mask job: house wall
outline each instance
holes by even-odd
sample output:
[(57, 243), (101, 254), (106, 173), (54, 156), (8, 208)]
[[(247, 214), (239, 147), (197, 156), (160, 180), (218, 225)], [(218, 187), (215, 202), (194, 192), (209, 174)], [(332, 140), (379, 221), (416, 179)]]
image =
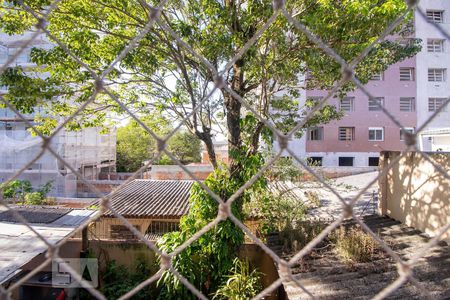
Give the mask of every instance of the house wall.
[[(110, 218), (102, 217), (96, 222), (92, 223), (89, 227), (90, 239), (111, 239), (111, 225), (125, 225), (122, 221), (116, 218)], [(139, 226), (139, 231), (144, 234), (152, 221), (168, 221), (179, 222), (179, 219), (173, 219), (152, 218), (126, 218), (129, 223), (134, 226)]]
[[(99, 260), (99, 269), (104, 270), (106, 263), (111, 260), (115, 260), (117, 264), (125, 266), (128, 268), (133, 269), (136, 263), (139, 259), (144, 260), (151, 266), (153, 272), (156, 273), (159, 268), (158, 262), (155, 253), (144, 244), (139, 242), (105, 241), (94, 241), (90, 240), (89, 246)], [(251, 266), (255, 267), (264, 274), (262, 281), (263, 286), (266, 287), (278, 279), (278, 273), (274, 263), (271, 257), (255, 244), (243, 244), (240, 249), (238, 255), (242, 259), (247, 259)], [(280, 299), (278, 296), (279, 291), (275, 291), (270, 295), (264, 298), (270, 300), (275, 300)]]
[[(167, 180), (193, 180), (193, 178), (178, 165), (152, 165), (150, 170), (145, 173), (144, 176), (146, 179)], [(187, 165), (185, 166), (190, 172), (198, 180), (205, 180), (213, 170), (212, 166), (208, 164), (203, 165)]]
[[(386, 215), (424, 232), (431, 236), (435, 236), (441, 228), (450, 222), (450, 180), (446, 178), (440, 173), (435, 168), (431, 163), (424, 159), (423, 155), (417, 152), (408, 152), (405, 156), (400, 159), (399, 163), (392, 167), (387, 174), (380, 179), (380, 194), (379, 211), (382, 215)], [(429, 153), (437, 165), (448, 171), (450, 168), (450, 154)], [(380, 167), (386, 167), (401, 154), (398, 152), (383, 152), (381, 155)], [(442, 236), (445, 240), (450, 241), (450, 229)]]

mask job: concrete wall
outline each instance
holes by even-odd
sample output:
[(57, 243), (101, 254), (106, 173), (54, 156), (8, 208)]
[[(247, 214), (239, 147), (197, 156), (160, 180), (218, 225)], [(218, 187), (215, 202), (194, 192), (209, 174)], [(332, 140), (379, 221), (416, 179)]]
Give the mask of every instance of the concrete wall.
[[(90, 249), (94, 252), (99, 260), (99, 269), (104, 270), (107, 261), (111, 260), (115, 260), (119, 265), (123, 265), (132, 269), (135, 263), (138, 259), (142, 259), (148, 262), (148, 263), (156, 273), (159, 267), (155, 253), (151, 250), (143, 243), (137, 242), (103, 241), (96, 241), (90, 240), (89, 245)], [(278, 273), (274, 263), (271, 257), (255, 244), (245, 244), (240, 248), (238, 256), (242, 259), (248, 259), (251, 266), (255, 267), (264, 274), (262, 281), (263, 286), (266, 287), (278, 279)], [(264, 299), (277, 300), (280, 291), (276, 291)]]
[[(433, 236), (444, 226), (450, 222), (450, 180), (444, 177), (441, 173), (437, 172), (432, 164), (424, 159), (423, 155), (417, 152), (408, 152), (380, 181), (380, 195), (379, 210), (382, 215), (386, 215)], [(429, 153), (436, 164), (440, 166), (448, 172), (450, 169), (450, 154)], [(387, 167), (393, 160), (400, 155), (400, 152), (382, 152), (380, 166), (383, 168)], [(450, 229), (442, 236), (445, 240), (450, 241)]]
[[(151, 168), (144, 176), (146, 179), (167, 180), (192, 180), (193, 178), (178, 165), (152, 165)], [(213, 170), (212, 166), (208, 164), (203, 165), (186, 165), (185, 167), (194, 175), (196, 179), (201, 180), (205, 180), (207, 177)]]

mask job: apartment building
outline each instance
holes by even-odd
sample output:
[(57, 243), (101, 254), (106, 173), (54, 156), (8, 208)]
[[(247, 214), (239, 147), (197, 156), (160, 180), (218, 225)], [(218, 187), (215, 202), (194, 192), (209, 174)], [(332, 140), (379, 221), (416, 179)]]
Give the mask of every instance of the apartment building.
[[(342, 100), (333, 99), (329, 101), (345, 113), (343, 118), (325, 125), (308, 129), (302, 139), (295, 140), (292, 148), (299, 157), (306, 157), (316, 165), (332, 167), (338, 166), (357, 167), (378, 166), (380, 150), (400, 151), (405, 149), (404, 136), (400, 129), (378, 106), (382, 104), (408, 131), (413, 132), (427, 120), (436, 109), (443, 105), (450, 95), (450, 84), (447, 77), (447, 73), (450, 66), (450, 42), (430, 23), (439, 23), (450, 33), (450, 0), (422, 0), (419, 5), (426, 13), (428, 20), (424, 20), (417, 13), (414, 19), (415, 37), (422, 40), (422, 51), (414, 57), (390, 66), (385, 72), (376, 75), (367, 83), (366, 88), (376, 99), (371, 99), (359, 89), (350, 93)], [(444, 109), (435, 120), (427, 125), (418, 142), (421, 149), (427, 151), (450, 151), (450, 110)], [(320, 99), (326, 95), (328, 91), (318, 90), (306, 90), (303, 99)]]
[[(99, 173), (115, 171), (116, 151), (116, 137), (114, 127), (108, 134), (100, 134), (99, 128), (89, 128), (74, 132), (62, 130), (52, 139), (50, 146), (56, 152), (86, 179), (94, 180), (99, 178)], [(18, 171), (23, 168), (41, 152), (42, 146), (41, 138), (32, 136), (26, 123), (8, 108), (0, 108), (0, 182), (6, 181)], [(49, 181), (53, 181), (53, 189), (49, 195), (64, 197), (77, 197), (77, 176), (51, 153), (47, 150), (41, 157), (23, 171), (17, 179), (30, 180), (35, 189)], [(23, 42), (31, 37), (31, 31), (19, 36), (9, 36), (0, 32), (0, 66), (16, 53)], [(20, 66), (25, 69), (34, 66), (30, 59), (30, 52), (32, 47), (41, 47), (47, 49), (52, 46), (44, 36), (40, 36), (14, 60), (13, 66)], [(34, 122), (36, 114), (41, 113), (37, 108), (34, 114), (24, 115), (29, 122)], [(8, 92), (6, 87), (0, 88), (0, 95)]]
[[(417, 56), (417, 77), (421, 79), (417, 83), (417, 99), (419, 99), (417, 109), (417, 126), (423, 125), (432, 114), (441, 106), (445, 103), (450, 96), (450, 83), (448, 77), (448, 72), (450, 69), (450, 41), (440, 32), (434, 27), (432, 23), (438, 23), (448, 33), (450, 33), (450, 1), (446, 0), (421, 0), (419, 6), (426, 12), (429, 22), (424, 21), (423, 18), (416, 17), (416, 37), (422, 39), (423, 43), (423, 49)], [(420, 148), (427, 151), (450, 151), (450, 112), (449, 107), (445, 107), (436, 117), (433, 121), (426, 126), (419, 139)]]

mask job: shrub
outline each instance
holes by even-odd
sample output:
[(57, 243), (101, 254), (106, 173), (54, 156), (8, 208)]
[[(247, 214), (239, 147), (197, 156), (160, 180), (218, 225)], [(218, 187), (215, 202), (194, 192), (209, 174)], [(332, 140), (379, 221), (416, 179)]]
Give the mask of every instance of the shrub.
[(293, 251), (297, 252), (307, 245), (311, 241), (318, 235), (319, 235), (322, 230), (326, 228), (326, 224), (322, 222), (304, 221), (299, 224), (295, 229), (281, 231), (279, 234), (280, 240), (283, 246), (283, 250), (289, 252)]
[(318, 193), (314, 191), (305, 191), (304, 194), (310, 204), (310, 207), (315, 208), (317, 208), (321, 206), (320, 198)]
[[(130, 269), (122, 265), (118, 265), (114, 260), (108, 262), (105, 271), (100, 274), (103, 283), (101, 290), (107, 299), (117, 299), (119, 298), (139, 284), (149, 278), (153, 272), (147, 262), (143, 259), (138, 259), (134, 268)], [(130, 299), (156, 299), (154, 285), (150, 285), (143, 288)]]
[(25, 194), (31, 192), (32, 190), (32, 186), (30, 181), (26, 180), (14, 180), (6, 184), (0, 184), (0, 188), (2, 188), (2, 190), (3, 198), (8, 199), (14, 198), (17, 199), (22, 200)]
[(261, 291), (262, 287), (260, 280), (262, 274), (255, 269), (250, 272), (250, 267), (248, 261), (243, 261), (235, 258), (233, 262), (233, 266), (231, 270), (231, 275), (225, 276), (226, 282), (224, 282), (214, 294), (213, 299), (222, 299), (239, 300), (250, 299), (257, 295)]
[(371, 261), (374, 257), (375, 253), (378, 249), (378, 244), (371, 236), (360, 229), (356, 228), (346, 229), (343, 227), (341, 227), (336, 230), (336, 232), (330, 236), (335, 245), (335, 250), (340, 257), (346, 261), (355, 262), (367, 262)]
[(25, 194), (24, 201), (25, 199), (25, 204), (34, 205), (43, 205), (44, 203), (44, 198), (41, 193), (37, 192), (33, 192)]

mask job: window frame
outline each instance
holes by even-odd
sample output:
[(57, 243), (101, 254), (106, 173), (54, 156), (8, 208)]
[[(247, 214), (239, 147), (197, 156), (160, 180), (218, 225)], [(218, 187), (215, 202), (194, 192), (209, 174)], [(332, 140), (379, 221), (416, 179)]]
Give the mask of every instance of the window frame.
[[(416, 132), (415, 131), (415, 128), (413, 127), (405, 127), (404, 129), (409, 132), (412, 133)], [(404, 138), (404, 134), (402, 129), (400, 127), (400, 141), (404, 141), (405, 140)]]
[[(416, 101), (415, 97), (400, 97), (399, 104), (399, 110), (402, 112), (415, 112), (416, 110)], [(402, 107), (402, 100), (405, 101), (407, 100), (408, 101), (408, 105), (409, 109), (407, 110), (403, 109), (401, 109), (405, 107), (404, 104), (405, 104), (404, 102)]]
[(431, 9), (426, 11), (426, 15), (428, 22), (433, 23), (444, 23), (444, 10), (433, 10)]
[[(338, 128), (338, 140), (341, 141), (354, 141), (355, 139), (355, 127), (351, 127), (343, 126)], [(342, 135), (342, 130), (343, 130), (347, 131), (343, 134)], [(347, 133), (348, 129), (350, 132), (350, 134)], [(346, 137), (344, 139), (340, 138), (342, 137)], [(350, 136), (350, 139), (346, 138)]]
[[(385, 137), (384, 131), (384, 127), (369, 127), (368, 130), (368, 141), (375, 142), (384, 141)], [(380, 140), (377, 136), (377, 131), (381, 131), (381, 138)], [(371, 136), (371, 131), (375, 131), (374, 135), (374, 139), (371, 139), (370, 134)]]
[[(445, 39), (427, 39), (427, 52), (430, 53), (441, 53), (445, 52)], [(436, 51), (437, 49), (441, 51)]]
[(383, 81), (384, 79), (384, 72), (380, 72), (375, 74), (369, 79), (372, 81)]
[[(428, 112), (434, 112), (438, 110), (441, 106), (445, 104), (448, 99), (449, 98), (433, 97), (429, 97), (428, 100)], [(447, 109), (445, 106), (442, 111), (444, 111), (444, 113)], [(440, 101), (441, 101), (440, 105), (437, 105), (439, 100)], [(431, 105), (430, 101), (434, 103)], [(431, 108), (433, 109), (430, 109)]]
[[(383, 97), (376, 97), (372, 98), (369, 98), (368, 101), (368, 111), (382, 111), (382, 108), (380, 107), (384, 107), (385, 98)], [(374, 101), (380, 102), (380, 105), (372, 103), (370, 103)]]
[[(355, 97), (345, 97), (341, 99), (340, 98), (339, 105), (339, 109), (342, 111), (351, 112), (355, 111), (354, 103)], [(345, 109), (344, 110), (343, 102), (344, 100), (348, 100), (350, 101), (349, 105), (350, 109), (349, 110)]]
[(312, 157), (307, 157), (307, 165), (310, 166), (323, 166), (323, 157), (319, 156), (310, 156)]
[[(323, 126), (316, 126), (318, 127), (314, 127), (308, 128), (308, 140), (311, 141), (322, 141), (324, 138), (324, 130)], [(317, 131), (318, 138), (313, 138), (313, 135), (315, 135), (315, 132)]]
[[(399, 70), (399, 80), (402, 81), (415, 81), (415, 69), (412, 67), (400, 67)], [(408, 72), (407, 77), (405, 76), (406, 74), (406, 72)], [(403, 71), (403, 75), (402, 73)]]
[[(339, 158), (338, 156), (338, 166), (343, 167), (353, 167), (354, 165), (354, 161), (355, 157), (344, 156), (340, 156)], [(347, 165), (348, 164), (344, 164), (342, 163), (344, 162), (340, 161), (344, 159), (351, 159), (351, 164)]]
[[(368, 157), (368, 166), (370, 167), (374, 167), (379, 166), (379, 163), (380, 157), (376, 157), (370, 156), (372, 157)], [(375, 165), (370, 163), (371, 161), (371, 159), (376, 159), (378, 160), (378, 164)]]
[[(446, 68), (429, 68), (428, 71), (428, 82), (445, 82), (446, 80)], [(442, 72), (442, 74), (439, 74), (438, 71)], [(440, 79), (442, 80), (437, 80)]]

